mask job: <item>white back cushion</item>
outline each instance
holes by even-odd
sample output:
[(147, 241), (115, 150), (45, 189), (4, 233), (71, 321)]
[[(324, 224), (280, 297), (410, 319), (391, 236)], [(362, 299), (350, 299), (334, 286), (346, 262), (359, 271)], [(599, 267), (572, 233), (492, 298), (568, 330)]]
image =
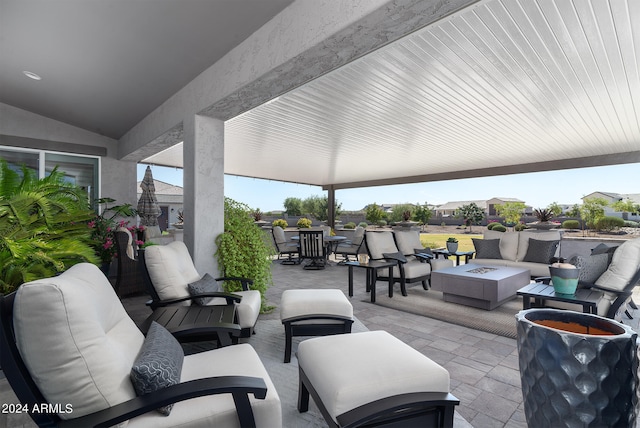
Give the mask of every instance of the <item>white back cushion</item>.
[[(543, 232), (522, 231), (520, 234), (517, 252), (517, 261), (522, 261), (526, 255), (528, 250), (529, 244), (529, 239), (534, 239), (542, 241), (551, 241), (560, 240), (562, 235), (557, 231), (547, 231)], [(557, 254), (559, 251), (559, 246), (555, 253)]]
[(500, 239), (499, 247), (502, 259), (507, 260), (515, 261), (517, 256), (518, 246), (519, 232), (500, 232), (491, 230), (487, 230), (484, 234), (484, 239), (491, 240)]
[(628, 284), (630, 280), (637, 271), (640, 264), (640, 238), (636, 238), (625, 242), (616, 249), (613, 255), (612, 260), (607, 270), (596, 280), (595, 284), (607, 288), (620, 291)]
[(129, 377), (132, 365), (142, 345), (144, 337), (126, 312), (107, 279), (95, 265), (83, 263), (74, 266), (59, 276), (35, 281), (22, 285), (17, 291), (14, 306), (14, 324), (18, 349), (38, 387), (49, 403), (72, 404), (73, 414), (60, 414), (61, 418), (77, 417), (119, 404), (136, 396)]
[[(199, 280), (201, 277), (196, 270), (186, 246), (182, 241), (174, 241), (166, 245), (154, 245), (145, 248), (145, 262), (150, 278), (157, 293), (161, 300), (175, 299), (189, 296), (188, 284)], [(189, 300), (184, 304), (189, 306)]]
[(284, 230), (279, 226), (274, 226), (272, 231), (273, 231), (274, 238), (276, 243), (278, 244), (282, 244), (286, 243), (287, 239), (286, 241)]
[(402, 254), (407, 255), (414, 254), (416, 249), (424, 247), (420, 241), (420, 235), (418, 231), (408, 231), (394, 231), (395, 238), (398, 249)]
[(369, 251), (370, 255), (373, 259), (380, 259), (384, 258), (382, 254), (385, 253), (396, 253), (398, 250), (393, 237), (392, 232), (386, 231), (382, 232), (367, 232), (366, 237), (367, 247)]

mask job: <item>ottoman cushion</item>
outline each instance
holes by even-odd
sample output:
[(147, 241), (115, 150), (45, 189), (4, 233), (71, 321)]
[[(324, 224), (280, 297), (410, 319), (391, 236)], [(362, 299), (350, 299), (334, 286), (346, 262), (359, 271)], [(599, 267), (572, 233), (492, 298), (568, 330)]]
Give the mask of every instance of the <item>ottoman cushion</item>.
[(353, 309), (351, 304), (342, 291), (335, 289), (306, 289), (302, 290), (285, 290), (282, 295), (281, 302), (281, 320), (284, 322), (292, 318), (308, 315), (323, 315), (338, 316), (348, 318), (353, 318)]
[(306, 375), (334, 420), (340, 415), (362, 405), (384, 398), (396, 395), (418, 392), (449, 392), (449, 374), (447, 370), (385, 331), (373, 331), (346, 335), (327, 336), (309, 339), (300, 343), (297, 354), (299, 365)]

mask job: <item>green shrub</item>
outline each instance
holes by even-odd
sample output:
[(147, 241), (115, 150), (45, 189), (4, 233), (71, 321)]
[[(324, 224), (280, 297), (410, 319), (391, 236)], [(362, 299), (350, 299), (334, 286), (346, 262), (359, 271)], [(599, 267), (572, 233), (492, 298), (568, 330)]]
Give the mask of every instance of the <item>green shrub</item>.
[(387, 225), (387, 221), (385, 220), (379, 220), (377, 223), (378, 226), (383, 227)]
[(355, 229), (356, 225), (354, 222), (348, 222), (343, 226), (345, 230), (346, 229)]
[(287, 228), (288, 226), (288, 222), (284, 219), (277, 219), (272, 222), (272, 226), (279, 226), (283, 229)]
[(640, 227), (640, 223), (633, 221), (628, 220), (624, 221), (624, 227), (635, 228), (636, 228)]
[(566, 220), (562, 223), (561, 227), (565, 229), (580, 229), (580, 222), (577, 220)]
[(312, 222), (310, 219), (302, 217), (297, 222), (297, 227), (300, 228), (310, 228), (312, 223)]
[(503, 225), (498, 223), (490, 230), (501, 232), (506, 232), (507, 230), (507, 228)]
[(528, 226), (526, 224), (522, 223), (519, 223), (515, 225), (514, 228), (515, 231), (522, 231), (528, 229)]
[(595, 229), (599, 231), (610, 231), (624, 226), (624, 220), (619, 217), (610, 216), (606, 216), (597, 220), (595, 225)]
[(498, 222), (491, 222), (487, 224), (487, 228), (488, 230), (492, 230), (494, 226), (501, 224)]
[[(268, 287), (272, 283), (271, 266), (271, 256), (276, 255), (273, 249), (264, 238), (264, 233), (262, 229), (255, 226), (253, 218), (248, 215), (251, 211), (247, 205), (235, 201), (229, 198), (225, 198), (224, 205), (224, 232), (216, 237), (215, 241), (217, 246), (216, 255), (218, 262), (221, 276), (250, 278), (254, 281), (251, 288), (260, 291), (262, 298), (262, 311), (269, 310), (265, 302), (265, 293)], [(225, 281), (224, 288), (227, 292), (241, 291), (241, 283), (233, 281)]]
[(366, 229), (368, 227), (368, 223), (363, 221), (364, 222), (361, 222), (357, 225)]

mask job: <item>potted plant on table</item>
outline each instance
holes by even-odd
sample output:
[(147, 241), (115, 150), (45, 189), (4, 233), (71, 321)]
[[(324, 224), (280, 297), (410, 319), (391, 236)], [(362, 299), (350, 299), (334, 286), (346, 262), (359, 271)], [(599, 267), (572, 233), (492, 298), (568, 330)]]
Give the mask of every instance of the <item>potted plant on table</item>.
[(458, 251), (458, 240), (454, 237), (449, 237), (446, 243), (447, 251), (449, 251), (449, 253), (454, 253)]

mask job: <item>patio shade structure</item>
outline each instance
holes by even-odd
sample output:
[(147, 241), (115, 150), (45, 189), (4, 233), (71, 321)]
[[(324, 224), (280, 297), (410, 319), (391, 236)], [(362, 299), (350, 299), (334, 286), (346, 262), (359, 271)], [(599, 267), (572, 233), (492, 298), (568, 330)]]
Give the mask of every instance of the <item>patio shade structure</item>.
[[(323, 186), (330, 194), (339, 189), (465, 178), (640, 162), (640, 1), (548, 0), (489, 0), (476, 3), (239, 115), (227, 117), (213, 106), (205, 112), (225, 120), (225, 174)], [(170, 150), (144, 161), (177, 166), (173, 161), (183, 159)], [(299, 153), (313, 154), (311, 162), (298, 162)]]
[(150, 166), (147, 166), (144, 177), (140, 185), (142, 192), (137, 205), (138, 214), (141, 220), (141, 224), (145, 226), (158, 226), (158, 218), (161, 214), (161, 210), (158, 204), (156, 195), (155, 194), (155, 187), (151, 169)]

